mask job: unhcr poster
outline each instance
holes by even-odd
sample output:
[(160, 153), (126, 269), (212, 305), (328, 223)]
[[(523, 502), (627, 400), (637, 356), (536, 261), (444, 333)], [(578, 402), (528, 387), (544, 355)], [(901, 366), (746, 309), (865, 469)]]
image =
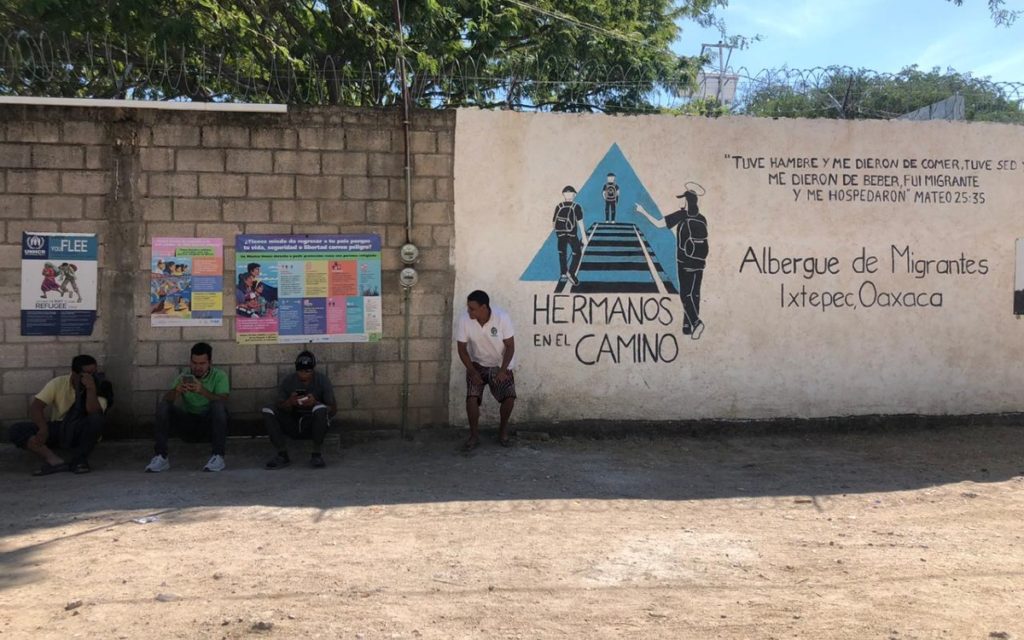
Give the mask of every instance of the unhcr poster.
[(87, 336), (92, 334), (96, 318), (97, 302), (97, 265), (98, 243), (96, 234), (38, 232), (24, 231), (22, 241), (21, 311), (21, 336)]

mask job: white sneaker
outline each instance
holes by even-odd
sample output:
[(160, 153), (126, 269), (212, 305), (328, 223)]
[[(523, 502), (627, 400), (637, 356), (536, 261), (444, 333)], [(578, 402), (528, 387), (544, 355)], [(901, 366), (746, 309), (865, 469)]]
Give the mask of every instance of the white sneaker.
[(159, 454), (154, 456), (146, 467), (144, 472), (151, 473), (156, 473), (166, 471), (170, 469), (169, 459)]
[(218, 472), (223, 470), (226, 466), (223, 456), (214, 454), (210, 458), (204, 467), (202, 471), (211, 472)]
[(703, 322), (698, 320), (697, 324), (693, 327), (691, 335), (691, 339), (698, 340), (702, 334), (704, 330), (705, 326)]

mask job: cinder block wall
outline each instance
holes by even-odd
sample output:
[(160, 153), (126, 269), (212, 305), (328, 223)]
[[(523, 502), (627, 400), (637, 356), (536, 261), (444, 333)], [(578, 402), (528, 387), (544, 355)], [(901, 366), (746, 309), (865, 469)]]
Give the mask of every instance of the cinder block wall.
[[(26, 417), (29, 399), (51, 376), (67, 372), (72, 356), (83, 352), (95, 355), (117, 387), (110, 436), (143, 437), (149, 434), (154, 404), (177, 370), (187, 363), (189, 345), (202, 339), (214, 345), (214, 364), (228, 370), (232, 382), (231, 411), (243, 433), (258, 417), (258, 407), (269, 398), (279, 376), (289, 370), (300, 345), (236, 345), (233, 313), (234, 237), (244, 233), (304, 234), (377, 233), (383, 238), (384, 338), (379, 343), (314, 345), (314, 350), (327, 365), (338, 395), (341, 420), (352, 426), (390, 427), (399, 425), (403, 371), (401, 345), (404, 323), (398, 249), (405, 241), (404, 137), (399, 112), (329, 108), (293, 109), (286, 115), (0, 106), (0, 421), (6, 424)], [(410, 298), (409, 425), (447, 424), (447, 397), (454, 274), (449, 251), (453, 236), (453, 192), (454, 112), (415, 112), (412, 121), (414, 243), (420, 248), (419, 281)], [(22, 231), (98, 232), (100, 244), (99, 320), (90, 338), (20, 336), (20, 247)], [(225, 245), (225, 322), (221, 328), (151, 328), (148, 283), (151, 238), (161, 236), (223, 237)]]

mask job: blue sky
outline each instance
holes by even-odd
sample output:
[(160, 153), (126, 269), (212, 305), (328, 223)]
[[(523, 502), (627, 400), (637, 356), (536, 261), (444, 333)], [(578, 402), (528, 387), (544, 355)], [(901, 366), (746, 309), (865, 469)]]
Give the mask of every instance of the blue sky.
[[(1024, 82), (1024, 18), (1012, 27), (996, 27), (991, 20), (986, 0), (966, 0), (960, 8), (945, 0), (730, 0), (728, 8), (717, 12), (725, 20), (730, 34), (763, 35), (762, 41), (753, 43), (747, 50), (733, 52), (731, 66), (735, 69), (745, 68), (752, 73), (768, 68), (788, 67), (797, 69), (841, 65), (893, 73), (906, 65), (917, 64), (924, 69), (951, 67), (959, 72), (971, 72), (977, 77), (991, 76), (996, 81)], [(689, 22), (674, 49), (682, 55), (698, 55), (702, 43), (718, 42), (718, 31), (704, 31)], [(1024, 0), (1007, 0), (1005, 9), (1024, 9)]]

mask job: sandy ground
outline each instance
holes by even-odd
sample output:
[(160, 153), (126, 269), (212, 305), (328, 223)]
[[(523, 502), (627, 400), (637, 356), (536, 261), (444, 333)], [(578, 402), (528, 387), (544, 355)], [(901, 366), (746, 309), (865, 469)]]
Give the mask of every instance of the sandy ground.
[[(328, 449), (329, 468), (317, 471), (298, 464), (274, 473), (260, 468), (270, 449), (264, 440), (231, 440), (227, 472), (200, 473), (204, 448), (172, 442), (172, 471), (157, 475), (140, 473), (150, 454), (145, 443), (108, 443), (97, 451), (92, 475), (30, 478), (30, 459), (8, 445), (0, 445), (0, 638), (550, 638), (952, 638), (1024, 638), (1024, 428), (967, 427), (897, 433), (596, 440), (560, 438), (502, 449), (490, 440), (470, 456), (457, 455), (454, 432), (423, 432), (412, 442), (395, 439)], [(305, 463), (304, 443), (297, 444), (292, 459)]]

